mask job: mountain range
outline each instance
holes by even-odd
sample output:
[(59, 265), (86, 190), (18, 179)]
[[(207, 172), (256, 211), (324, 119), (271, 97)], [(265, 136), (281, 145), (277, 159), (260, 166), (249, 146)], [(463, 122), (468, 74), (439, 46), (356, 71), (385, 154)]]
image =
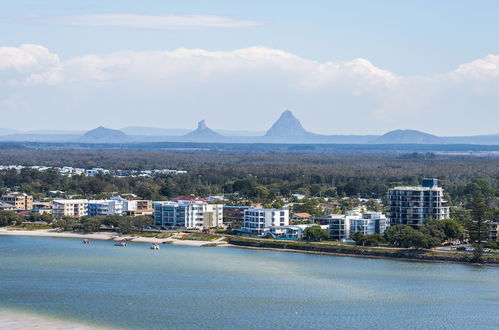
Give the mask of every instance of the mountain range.
[(204, 119), (199, 122), (197, 128), (193, 130), (183, 129), (170, 129), (143, 127), (127, 127), (120, 130), (106, 128), (101, 126), (86, 132), (72, 131), (39, 131), (21, 132), (6, 128), (0, 128), (0, 141), (47, 142), (115, 143), (154, 142), (185, 142), (228, 143), (264, 143), (309, 144), (440, 144), (468, 144), (499, 145), (499, 134), (489, 135), (446, 137), (442, 137), (415, 130), (394, 130), (382, 135), (331, 135), (317, 134), (306, 130), (290, 110), (285, 110), (273, 125), (265, 132), (224, 130), (217, 130), (209, 128)]

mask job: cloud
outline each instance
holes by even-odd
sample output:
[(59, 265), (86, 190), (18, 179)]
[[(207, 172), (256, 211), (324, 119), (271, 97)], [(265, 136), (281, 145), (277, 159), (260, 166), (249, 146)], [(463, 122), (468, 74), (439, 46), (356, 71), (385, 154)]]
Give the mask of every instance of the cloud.
[[(290, 108), (302, 119), (305, 127), (317, 132), (332, 134), (363, 134), (382, 133), (390, 129), (405, 128), (419, 129), (438, 134), (461, 134), (497, 133), (499, 94), (499, 56), (491, 55), (462, 65), (450, 72), (435, 76), (407, 77), (379, 68), (369, 61), (361, 58), (342, 62), (321, 62), (301, 57), (286, 51), (262, 47), (252, 47), (227, 51), (211, 51), (200, 49), (180, 49), (165, 51), (137, 51), (119, 52), (106, 55), (86, 55), (63, 60), (42, 45), (24, 45), (19, 47), (0, 47), (0, 116), (5, 110), (13, 121), (26, 123), (26, 113), (44, 113), (33, 125), (54, 125), (54, 118), (67, 118), (69, 113), (82, 114), (77, 121), (61, 122), (64, 127), (82, 129), (102, 124), (114, 127), (132, 125), (150, 125), (168, 127), (192, 127), (199, 119), (206, 118), (216, 128), (232, 128), (261, 130), (267, 128), (283, 109)], [(22, 104), (23, 117), (12, 109), (14, 104)]]
[(90, 55), (73, 58), (65, 62), (54, 62), (52, 67), (47, 67), (45, 71), (24, 78), (25, 83), (36, 83), (57, 84), (86, 81), (110, 82), (118, 80), (147, 81), (173, 81), (177, 84), (183, 83), (206, 82), (214, 80), (250, 77), (258, 76), (262, 78), (269, 76), (284, 78), (287, 80), (286, 84), (298, 89), (312, 91), (340, 84), (351, 84), (359, 92), (375, 88), (385, 88), (397, 82), (397, 76), (389, 71), (381, 70), (365, 59), (357, 59), (345, 62), (330, 62), (322, 63), (300, 57), (288, 52), (262, 47), (252, 47), (231, 51), (210, 51), (199, 49), (178, 49), (170, 51), (123, 52), (102, 56)]
[(57, 65), (59, 62), (59, 57), (55, 54), (51, 53), (47, 48), (37, 45), (26, 44), (19, 47), (0, 47), (0, 72), (3, 71), (12, 70), (20, 72), (30, 69), (42, 69), (46, 67)]
[(100, 26), (123, 27), (153, 29), (172, 29), (195, 28), (246, 28), (261, 25), (257, 21), (238, 19), (224, 16), (204, 15), (145, 15), (122, 13), (108, 13), (106, 14), (92, 14), (69, 16), (60, 16), (49, 19), (48, 22), (56, 24), (82, 26)]

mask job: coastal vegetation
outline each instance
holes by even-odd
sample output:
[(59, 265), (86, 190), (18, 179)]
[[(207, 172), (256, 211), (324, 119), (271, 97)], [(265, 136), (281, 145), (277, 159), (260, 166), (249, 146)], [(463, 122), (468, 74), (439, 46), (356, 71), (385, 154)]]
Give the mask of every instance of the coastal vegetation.
[[(276, 157), (275, 153), (186, 152), (65, 150), (47, 152), (43, 150), (0, 150), (0, 164), (42, 165), (51, 166), (98, 167), (139, 170), (151, 168), (169, 168), (188, 171), (182, 175), (162, 175), (156, 178), (138, 177), (115, 177), (111, 175), (83, 176), (63, 176), (52, 170), (41, 172), (31, 169), (25, 169), (20, 172), (10, 171), (0, 172), (0, 187), (7, 188), (17, 187), (21, 190), (34, 195), (42, 195), (48, 191), (63, 191), (68, 194), (103, 197), (113, 192), (122, 193), (133, 193), (146, 199), (160, 200), (182, 195), (204, 196), (225, 193), (233, 196), (232, 204), (244, 199), (266, 204), (273, 204), (277, 195), (289, 197), (295, 192), (311, 197), (345, 197), (384, 198), (388, 188), (399, 185), (419, 185), (421, 177), (436, 177), (444, 188), (452, 205), (468, 207), (476, 190), (480, 190), (486, 199), (499, 196), (499, 157), (474, 157), (415, 154), (343, 154), (283, 153)], [(296, 209), (313, 214), (319, 212), (311, 202)]]
[(375, 247), (339, 244), (333, 244), (329, 242), (315, 242), (262, 239), (230, 236), (227, 243), (238, 246), (256, 248), (283, 249), (283, 250), (344, 255), (384, 258), (410, 259), (414, 260), (425, 261), (460, 262), (466, 263), (471, 262), (477, 262), (489, 264), (499, 265), (499, 257), (494, 255), (482, 255), (478, 261), (472, 253), (449, 253), (423, 249), (380, 247)]

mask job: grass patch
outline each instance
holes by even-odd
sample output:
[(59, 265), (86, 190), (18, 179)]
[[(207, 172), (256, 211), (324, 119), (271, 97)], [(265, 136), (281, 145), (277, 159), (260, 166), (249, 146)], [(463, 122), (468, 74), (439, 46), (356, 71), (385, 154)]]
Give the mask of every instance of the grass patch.
[(13, 230), (13, 231), (17, 230), (30, 231), (41, 230), (52, 229), (52, 226), (47, 224), (37, 223), (24, 223), (20, 225), (10, 226), (5, 228), (8, 230)]
[(167, 232), (156, 233), (152, 232), (144, 232), (140, 233), (137, 233), (138, 236), (143, 237), (152, 238), (165, 239), (170, 237), (173, 236), (173, 233)]
[(178, 238), (180, 240), (188, 240), (207, 241), (212, 241), (217, 239), (221, 237), (220, 235), (211, 234), (203, 233), (190, 233), (186, 236)]

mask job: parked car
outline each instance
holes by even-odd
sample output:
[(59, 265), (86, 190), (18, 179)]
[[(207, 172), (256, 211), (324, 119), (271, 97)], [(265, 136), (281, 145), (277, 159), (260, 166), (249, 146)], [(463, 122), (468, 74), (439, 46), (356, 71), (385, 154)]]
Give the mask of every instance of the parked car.
[(488, 253), (492, 251), (491, 250), (490, 248), (484, 248), (483, 251), (484, 253)]

